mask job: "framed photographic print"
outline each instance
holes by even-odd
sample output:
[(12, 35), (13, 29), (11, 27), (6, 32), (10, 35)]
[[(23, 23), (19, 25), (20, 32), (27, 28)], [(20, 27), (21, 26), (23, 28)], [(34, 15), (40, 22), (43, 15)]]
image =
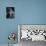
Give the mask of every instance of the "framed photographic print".
[(42, 25), (34, 24), (36, 25), (32, 24), (22, 24), (18, 25), (18, 33), (20, 33), (19, 37), (20, 35), (19, 39), (21, 39), (19, 41), (23, 40), (27, 40), (36, 41), (46, 41), (46, 25)]
[(9, 19), (15, 18), (15, 7), (6, 7), (6, 18), (8, 19), (11, 18)]

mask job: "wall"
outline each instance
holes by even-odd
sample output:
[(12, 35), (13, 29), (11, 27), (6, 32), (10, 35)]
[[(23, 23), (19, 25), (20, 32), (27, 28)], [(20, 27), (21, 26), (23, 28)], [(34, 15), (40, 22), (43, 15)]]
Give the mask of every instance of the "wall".
[(16, 0), (16, 14), (18, 18), (19, 21), (17, 22), (20, 24), (46, 24), (46, 0)]
[[(14, 7), (16, 7), (16, 0), (0, 0), (0, 44), (5, 44), (6, 42), (6, 45), (9, 41), (8, 38), (8, 34), (11, 32), (16, 32), (16, 36), (17, 34), (17, 21), (16, 16), (15, 14), (15, 19), (6, 19), (6, 7), (11, 7), (9, 6)], [(17, 38), (15, 42), (17, 43), (17, 41), (18, 43)]]
[[(46, 24), (46, 0), (0, 0), (0, 44), (3, 43), (8, 43), (8, 41), (7, 37), (10, 31), (11, 32), (12, 30), (12, 32), (16, 32), (17, 33), (18, 32), (17, 27), (18, 24)], [(15, 19), (6, 19), (6, 7), (8, 6), (12, 6), (17, 7), (15, 9), (16, 11), (15, 14), (16, 12)], [(17, 43), (17, 40), (16, 41)]]

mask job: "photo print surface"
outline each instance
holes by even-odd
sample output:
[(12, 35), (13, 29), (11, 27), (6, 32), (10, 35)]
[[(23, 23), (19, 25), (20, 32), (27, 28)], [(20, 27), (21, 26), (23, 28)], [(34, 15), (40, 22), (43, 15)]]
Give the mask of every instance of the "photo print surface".
[(7, 20), (9, 17), (10, 19), (15, 18), (15, 7), (6, 7), (6, 16)]
[(46, 41), (46, 25), (31, 25), (26, 24), (22, 25), (19, 25), (18, 29), (19, 28), (20, 28), (19, 32), (20, 30), (20, 40), (25, 40), (38, 41)]

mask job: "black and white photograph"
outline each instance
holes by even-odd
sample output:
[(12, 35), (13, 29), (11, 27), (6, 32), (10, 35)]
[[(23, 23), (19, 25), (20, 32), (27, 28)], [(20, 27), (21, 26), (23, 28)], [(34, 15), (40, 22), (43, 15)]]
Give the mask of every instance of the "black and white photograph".
[(15, 7), (6, 7), (6, 16), (7, 20), (9, 18), (15, 18)]
[(33, 46), (35, 45), (33, 44), (38, 45), (40, 46), (40, 42), (42, 46), (45, 41), (46, 44), (46, 25), (37, 25), (25, 24), (21, 24), (19, 25), (18, 26), (18, 31), (19, 35), (18, 36), (20, 44), (20, 46), (29, 46), (33, 45)]

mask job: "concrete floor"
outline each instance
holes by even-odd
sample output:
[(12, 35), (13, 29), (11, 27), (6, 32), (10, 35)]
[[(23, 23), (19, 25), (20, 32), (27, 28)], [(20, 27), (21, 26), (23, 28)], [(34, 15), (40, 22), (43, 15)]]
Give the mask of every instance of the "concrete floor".
[(26, 40), (21, 40), (20, 45), (21, 46), (46, 46), (46, 42), (44, 41), (34, 41), (32, 42), (31, 40), (25, 41)]
[[(32, 42), (31, 40), (25, 41), (27, 40), (21, 40), (19, 44), (15, 44), (14, 46), (46, 46), (46, 42), (44, 41), (34, 41)], [(6, 44), (0, 44), (0, 46), (9, 46)]]
[[(0, 46), (8, 46), (8, 44), (0, 44)], [(17, 44), (13, 45), (9, 45), (12, 46), (20, 46)]]

